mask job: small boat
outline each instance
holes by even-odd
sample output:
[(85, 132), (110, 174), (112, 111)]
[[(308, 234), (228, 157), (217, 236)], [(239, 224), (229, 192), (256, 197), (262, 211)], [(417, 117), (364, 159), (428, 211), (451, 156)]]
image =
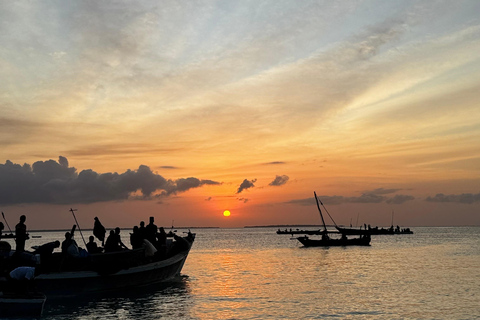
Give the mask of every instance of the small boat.
[[(0, 239), (12, 239), (16, 238), (16, 235), (12, 233), (8, 234), (0, 234)], [(28, 233), (27, 232), (26, 239), (27, 240), (31, 239), (30, 238)]]
[(46, 299), (46, 296), (42, 293), (8, 293), (0, 292), (0, 317), (38, 317), (42, 315), (43, 310)]
[(298, 237), (297, 240), (302, 243), (306, 247), (320, 247), (341, 246), (370, 246), (370, 239), (369, 235), (358, 238), (349, 239), (345, 237), (333, 239), (328, 236), (318, 239), (311, 239), (307, 236), (302, 237)]
[[(369, 246), (370, 244), (371, 238), (369, 234), (363, 235), (357, 238), (348, 238), (346, 234), (339, 231), (329, 231), (326, 226), (322, 211), (319, 202), (320, 202), (333, 222), (335, 226), (337, 226), (335, 222), (331, 216), (328, 212), (323, 204), (317, 197), (315, 191), (314, 194), (317, 206), (324, 228), (319, 234), (321, 234), (321, 239), (311, 239), (307, 236), (299, 237), (296, 238), (303, 246), (308, 247), (319, 247), (342, 246)], [(328, 234), (340, 234), (342, 238), (331, 238)]]

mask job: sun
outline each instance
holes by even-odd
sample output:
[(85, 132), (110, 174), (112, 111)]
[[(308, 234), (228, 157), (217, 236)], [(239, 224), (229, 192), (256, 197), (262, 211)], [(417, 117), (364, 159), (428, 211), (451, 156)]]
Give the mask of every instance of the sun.
[(223, 213), (224, 216), (227, 217), (231, 215), (229, 214), (231, 214), (229, 210), (225, 210)]

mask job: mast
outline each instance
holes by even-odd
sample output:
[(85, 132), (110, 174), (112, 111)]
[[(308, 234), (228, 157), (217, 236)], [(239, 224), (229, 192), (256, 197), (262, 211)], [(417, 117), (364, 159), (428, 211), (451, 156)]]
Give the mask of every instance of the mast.
[(320, 208), (319, 202), (315, 191), (314, 192), (315, 199), (316, 201), (317, 207), (319, 211), (319, 212), (324, 228), (325, 233), (327, 230), (326, 226), (322, 212)]

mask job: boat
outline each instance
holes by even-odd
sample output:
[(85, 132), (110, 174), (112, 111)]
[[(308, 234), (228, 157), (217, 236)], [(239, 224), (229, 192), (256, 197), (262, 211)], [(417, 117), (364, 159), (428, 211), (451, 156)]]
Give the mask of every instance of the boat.
[[(184, 237), (178, 237), (169, 245), (169, 252), (165, 257), (148, 256), (145, 248), (107, 253), (99, 253), (90, 255), (86, 258), (73, 258), (68, 261), (61, 253), (54, 253), (48, 267), (44, 270), (40, 269), (40, 274), (35, 277), (34, 281), (37, 289), (50, 297), (56, 298), (60, 297), (73, 296), (83, 293), (109, 291), (147, 285), (167, 281), (179, 276), (195, 238), (195, 234), (190, 233)], [(178, 245), (181, 241), (182, 245)]]
[(10, 293), (0, 292), (0, 317), (38, 317), (42, 315), (44, 306), (46, 300), (46, 296), (42, 293)]
[(357, 238), (349, 239), (345, 237), (334, 239), (327, 236), (320, 239), (311, 239), (307, 236), (301, 237), (297, 237), (297, 240), (301, 243), (306, 247), (319, 247), (342, 246), (354, 246), (352, 245), (361, 246), (369, 246), (371, 238), (367, 235), (368, 236), (364, 236)]
[[(59, 252), (54, 252), (44, 258), (40, 255), (40, 259), (33, 259), (34, 255), (28, 252), (21, 253), (22, 261), (30, 261), (30, 266), (35, 266), (35, 276), (32, 282), (32, 286), (35, 290), (44, 294), (49, 298), (59, 298), (77, 296), (83, 294), (112, 291), (153, 284), (172, 280), (179, 276), (195, 239), (195, 234), (189, 231), (185, 236), (174, 235), (174, 239), (167, 239), (167, 245), (162, 252), (157, 250), (147, 240), (143, 247), (136, 249), (128, 249), (106, 253), (89, 254), (82, 249), (79, 256), (75, 257)], [(18, 263), (13, 259), (21, 257), (12, 250), (8, 252), (8, 248), (2, 254), (1, 265), (6, 266), (13, 265), (10, 270), (3, 270), (9, 273)], [(74, 224), (72, 232), (76, 229)], [(32, 259), (28, 260), (29, 255)]]
[[(321, 239), (310, 239), (307, 235), (300, 237), (295, 238), (305, 247), (319, 247), (342, 246), (369, 246), (370, 244), (371, 238), (369, 234), (362, 235), (357, 238), (348, 238), (346, 234), (339, 231), (329, 231), (326, 226), (322, 211), (319, 203), (321, 203), (324, 208), (335, 226), (337, 226), (335, 222), (331, 216), (328, 212), (323, 204), (318, 198), (314, 191), (314, 195), (319, 213), (324, 227), (320, 233), (321, 235)], [(333, 238), (328, 235), (333, 234), (341, 235), (341, 238)]]
[[(8, 234), (0, 234), (0, 239), (15, 239), (16, 237), (16, 235), (12, 233)], [(30, 239), (28, 232), (25, 239), (28, 240)]]
[(342, 227), (336, 226), (336, 229), (341, 233), (349, 235), (367, 235), (365, 234), (374, 235), (386, 235), (409, 234), (413, 234), (413, 231), (410, 230), (410, 228), (406, 228), (402, 229), (398, 228), (393, 228), (393, 226), (387, 229), (388, 228), (379, 228), (377, 227), (365, 229), (358, 229)]
[(291, 230), (293, 229), (287, 230), (288, 229), (282, 230), (279, 229), (275, 232), (278, 234), (292, 234), (290, 235), (299, 234), (315, 235), (319, 235), (323, 232), (319, 229), (317, 230), (299, 230), (301, 229)]

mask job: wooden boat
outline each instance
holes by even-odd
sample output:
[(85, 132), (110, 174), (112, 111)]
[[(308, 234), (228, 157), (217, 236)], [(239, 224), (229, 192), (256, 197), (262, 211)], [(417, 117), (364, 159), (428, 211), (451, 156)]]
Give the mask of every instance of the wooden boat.
[[(369, 234), (363, 235), (357, 238), (351, 239), (347, 238), (347, 234), (336, 231), (328, 231), (325, 222), (321, 208), (319, 202), (320, 202), (326, 211), (335, 226), (337, 226), (335, 222), (331, 216), (321, 202), (317, 197), (315, 191), (314, 194), (317, 206), (324, 228), (320, 233), (322, 235), (321, 239), (311, 239), (307, 236), (299, 237), (295, 238), (306, 247), (319, 247), (342, 246), (369, 246), (370, 244), (371, 238)], [(340, 234), (342, 238), (331, 238), (328, 234)]]
[(0, 317), (38, 317), (42, 315), (43, 310), (46, 299), (45, 295), (41, 293), (8, 293), (0, 292)]
[[(147, 257), (144, 249), (129, 250), (109, 253), (93, 254), (86, 258), (74, 258), (67, 260), (62, 260), (61, 254), (54, 254), (45, 269), (40, 269), (40, 274), (35, 277), (34, 281), (38, 290), (45, 293), (47, 297), (59, 298), (93, 292), (109, 291), (152, 284), (167, 281), (179, 276), (195, 238), (195, 234), (190, 233), (185, 237), (176, 237), (176, 241), (172, 245), (167, 256), (159, 257)], [(182, 241), (182, 246), (175, 245)]]
[(297, 240), (302, 243), (306, 247), (319, 247), (342, 246), (370, 246), (370, 236), (366, 235), (359, 238), (347, 239), (349, 238), (344, 237), (337, 239), (333, 239), (327, 236), (320, 239), (311, 239), (307, 236), (302, 237), (298, 237)]
[(348, 228), (336, 226), (336, 228), (340, 233), (348, 235), (386, 235), (409, 234), (413, 234), (413, 230), (412, 232), (409, 228), (401, 229), (395, 229), (392, 227), (387, 229), (385, 228), (377, 228), (379, 227), (364, 229), (360, 229)]

